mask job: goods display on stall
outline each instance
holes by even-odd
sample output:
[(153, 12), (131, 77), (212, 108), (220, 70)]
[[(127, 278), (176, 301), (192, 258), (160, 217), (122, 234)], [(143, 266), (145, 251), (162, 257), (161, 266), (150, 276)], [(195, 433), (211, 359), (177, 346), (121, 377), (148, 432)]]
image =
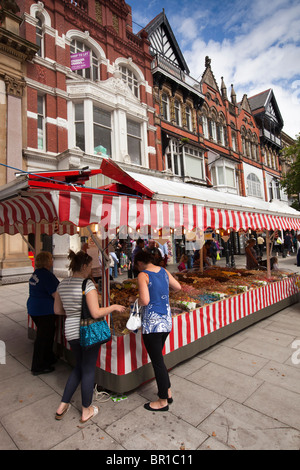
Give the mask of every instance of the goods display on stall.
[[(267, 258), (270, 258), (269, 231), (279, 229), (300, 231), (300, 214), (290, 208), (278, 210), (278, 205), (260, 202), (255, 208), (255, 203), (239, 196), (227, 195), (226, 202), (218, 191), (152, 177), (142, 178), (125, 172), (113, 162), (104, 159), (100, 171), (117, 182), (102, 188), (87, 188), (82, 184), (93, 173), (84, 170), (47, 174), (22, 175), (18, 180), (0, 189), (0, 233), (14, 234), (20, 233), (23, 237), (30, 233), (67, 234), (76, 234), (80, 228), (98, 224), (101, 240), (95, 238), (103, 255), (107, 249), (109, 238), (117, 233), (127, 236), (129, 232), (150, 234), (164, 229), (182, 234), (189, 231), (200, 237), (207, 228), (240, 231), (249, 229), (266, 231)], [(173, 328), (165, 344), (164, 351), (167, 367), (171, 367), (254, 322), (266, 317), (299, 300), (299, 277), (288, 272), (270, 271), (270, 263), (265, 271), (247, 271), (242, 269), (218, 268), (201, 269), (175, 274), (182, 287), (180, 293), (170, 295), (170, 304), (173, 317)], [(153, 370), (142, 340), (141, 331), (134, 333), (125, 329), (129, 315), (131, 298), (137, 295), (136, 279), (110, 285), (107, 265), (102, 265), (102, 288), (99, 299), (104, 307), (111, 302), (125, 305), (128, 309), (124, 315), (112, 314), (109, 322), (112, 333), (112, 340), (101, 346), (97, 365), (96, 378), (98, 384), (119, 394), (131, 390), (153, 377)], [(71, 351), (64, 337), (63, 318), (57, 318), (56, 342), (64, 346), (66, 358)], [(29, 320), (30, 330), (34, 326)]]
[[(181, 291), (174, 293), (170, 292), (170, 304), (171, 312), (173, 317), (219, 301), (235, 295), (250, 291), (284, 279), (291, 279), (296, 281), (298, 276), (293, 273), (285, 271), (273, 271), (271, 278), (268, 279), (265, 271), (228, 268), (222, 267), (211, 267), (201, 274), (199, 271), (192, 271), (184, 273), (173, 273), (173, 275), (179, 282), (181, 286)], [(110, 289), (110, 297), (111, 303), (117, 303), (126, 306), (125, 312), (121, 314), (117, 313), (112, 314), (111, 326), (113, 334), (117, 336), (131, 333), (125, 326), (130, 314), (131, 299), (138, 296), (137, 279), (127, 279), (121, 283), (113, 282)]]

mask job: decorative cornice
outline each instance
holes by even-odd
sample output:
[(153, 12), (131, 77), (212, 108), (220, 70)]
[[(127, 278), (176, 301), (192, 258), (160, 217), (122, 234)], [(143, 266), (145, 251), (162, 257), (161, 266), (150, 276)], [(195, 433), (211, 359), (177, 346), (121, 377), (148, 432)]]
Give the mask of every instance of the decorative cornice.
[(21, 63), (27, 60), (31, 60), (39, 49), (39, 46), (36, 45), (9, 31), (1, 27), (0, 30), (0, 51), (12, 56), (18, 59)]

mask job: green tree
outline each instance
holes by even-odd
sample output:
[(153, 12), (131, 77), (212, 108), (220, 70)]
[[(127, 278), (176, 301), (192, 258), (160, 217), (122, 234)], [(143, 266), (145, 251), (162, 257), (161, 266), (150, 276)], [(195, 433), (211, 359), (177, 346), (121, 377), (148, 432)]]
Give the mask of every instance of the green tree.
[(292, 206), (298, 210), (300, 210), (299, 198), (300, 190), (300, 134), (299, 134), (294, 144), (283, 149), (283, 155), (287, 161), (292, 161), (290, 168), (286, 175), (282, 178), (281, 182), (281, 186), (285, 189), (289, 197), (296, 197), (296, 199), (292, 205)]

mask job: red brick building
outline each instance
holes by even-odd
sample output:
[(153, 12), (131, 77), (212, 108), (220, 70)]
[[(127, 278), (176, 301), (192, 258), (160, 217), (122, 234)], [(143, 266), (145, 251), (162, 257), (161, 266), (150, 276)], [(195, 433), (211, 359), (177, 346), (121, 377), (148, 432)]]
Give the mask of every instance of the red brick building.
[[(156, 168), (154, 118), (153, 114), (151, 60), (147, 37), (138, 37), (132, 33), (131, 8), (122, 0), (98, 1), (49, 0), (43, 2), (17, 1), (24, 19), (22, 32), (26, 39), (37, 43), (40, 47), (38, 54), (28, 66), (26, 82), (28, 99), (27, 104), (27, 143), (24, 153), (29, 170), (79, 168), (87, 165), (98, 169), (102, 156), (112, 157), (116, 161)], [(85, 69), (71, 70), (71, 54), (83, 54), (88, 55), (89, 64), (84, 63)]]

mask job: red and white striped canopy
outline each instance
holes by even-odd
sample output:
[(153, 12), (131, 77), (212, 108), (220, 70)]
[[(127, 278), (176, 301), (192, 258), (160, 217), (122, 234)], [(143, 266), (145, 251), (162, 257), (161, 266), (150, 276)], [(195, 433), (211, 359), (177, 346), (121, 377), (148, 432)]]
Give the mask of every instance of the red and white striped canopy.
[(209, 227), (213, 229), (222, 229), (246, 230), (250, 228), (254, 230), (259, 229), (273, 230), (278, 229), (289, 229), (300, 230), (300, 218), (295, 218), (250, 212), (209, 208), (199, 204), (190, 204), (122, 196), (115, 196), (74, 191), (53, 191), (42, 193), (36, 193), (32, 191), (23, 197), (19, 197), (0, 202), (0, 233), (14, 234), (20, 232), (25, 235), (35, 232), (35, 224), (39, 222), (41, 233), (51, 234), (76, 233), (76, 227), (82, 227), (95, 223), (107, 230), (114, 230), (120, 227), (131, 227), (134, 231), (149, 225), (153, 229), (160, 229), (166, 227), (174, 229), (181, 228), (188, 230), (204, 230)]

